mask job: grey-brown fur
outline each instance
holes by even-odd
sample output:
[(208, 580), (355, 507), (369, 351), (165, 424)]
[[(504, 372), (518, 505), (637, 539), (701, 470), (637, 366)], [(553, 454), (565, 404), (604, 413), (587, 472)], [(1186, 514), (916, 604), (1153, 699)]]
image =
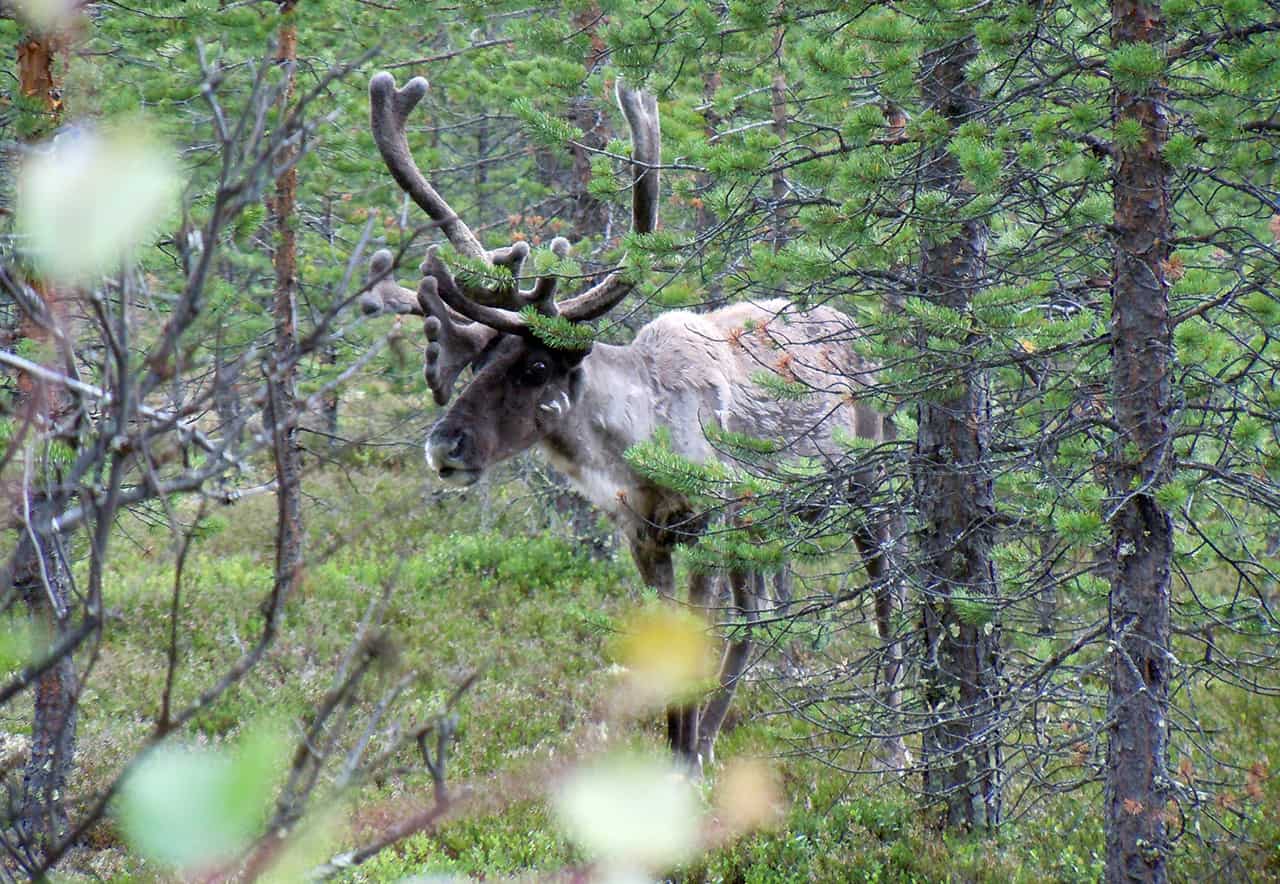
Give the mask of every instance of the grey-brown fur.
[[(641, 530), (626, 523), (649, 517), (642, 500), (670, 495), (648, 485), (620, 457), (629, 447), (651, 438), (660, 427), (669, 431), (674, 452), (701, 463), (721, 456), (703, 432), (706, 425), (786, 443), (788, 455), (821, 455), (833, 463), (847, 456), (831, 438), (837, 430), (875, 440), (884, 438), (884, 418), (857, 398), (872, 379), (869, 368), (858, 363), (850, 345), (855, 330), (847, 317), (826, 307), (798, 314), (783, 300), (738, 304), (705, 314), (682, 311), (668, 312), (643, 328), (629, 346), (597, 345), (581, 364), (586, 377), (580, 403), (548, 428), (544, 447), (553, 465), (565, 473), (592, 502), (615, 515), (629, 534)], [(804, 382), (814, 392), (799, 401), (782, 401), (751, 379), (763, 371)]]

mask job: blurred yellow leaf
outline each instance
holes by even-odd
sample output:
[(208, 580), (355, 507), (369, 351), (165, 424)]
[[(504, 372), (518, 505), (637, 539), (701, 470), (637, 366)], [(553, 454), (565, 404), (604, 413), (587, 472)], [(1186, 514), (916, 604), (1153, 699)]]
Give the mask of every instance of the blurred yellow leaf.
[(660, 603), (644, 607), (631, 618), (617, 647), (617, 656), (626, 668), (632, 686), (645, 702), (662, 702), (697, 689), (714, 673), (714, 657), (704, 621), (690, 612), (668, 603)]

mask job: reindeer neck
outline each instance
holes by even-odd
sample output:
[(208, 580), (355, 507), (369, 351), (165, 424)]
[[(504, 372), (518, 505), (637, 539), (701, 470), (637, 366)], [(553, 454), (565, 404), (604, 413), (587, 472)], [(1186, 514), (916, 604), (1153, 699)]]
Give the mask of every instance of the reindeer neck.
[(598, 506), (615, 512), (620, 504), (619, 493), (628, 494), (636, 478), (622, 457), (628, 447), (651, 437), (655, 422), (653, 404), (654, 388), (646, 362), (632, 346), (617, 346), (597, 343), (581, 365), (584, 376), (582, 394), (563, 422), (539, 443), (553, 467), (564, 473), (581, 493)]

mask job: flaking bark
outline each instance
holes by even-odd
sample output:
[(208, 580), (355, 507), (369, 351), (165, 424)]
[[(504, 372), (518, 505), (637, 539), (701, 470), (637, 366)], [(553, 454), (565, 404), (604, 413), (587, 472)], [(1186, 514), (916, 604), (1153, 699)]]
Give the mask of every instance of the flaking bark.
[[(608, 206), (590, 193), (592, 173), (590, 149), (603, 149), (612, 137), (605, 114), (597, 101), (583, 94), (575, 100), (570, 112), (570, 121), (583, 132), (583, 142), (569, 146), (572, 160), (571, 201), (572, 236), (576, 241), (599, 235), (608, 227)], [(575, 28), (583, 32), (589, 40), (589, 47), (583, 59), (584, 71), (588, 76), (599, 68), (607, 54), (607, 48), (599, 32), (603, 16), (597, 2), (590, 2), (574, 18)]]
[[(773, 124), (773, 132), (781, 144), (786, 142), (788, 120), (786, 75), (783, 69), (783, 58), (785, 39), (785, 29), (780, 26), (774, 30), (773, 53), (777, 67), (772, 76), (770, 93)], [(780, 250), (787, 242), (787, 217), (784, 205), (788, 192), (788, 185), (783, 171), (775, 171), (772, 177), (771, 188), (772, 205), (770, 237), (774, 251)], [(782, 16), (783, 4), (779, 3), (778, 13)]]

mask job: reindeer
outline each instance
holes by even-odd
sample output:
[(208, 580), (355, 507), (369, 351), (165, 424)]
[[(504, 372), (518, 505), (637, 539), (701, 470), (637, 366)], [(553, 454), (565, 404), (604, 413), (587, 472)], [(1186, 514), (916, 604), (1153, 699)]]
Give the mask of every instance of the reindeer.
[[(666, 598), (676, 597), (672, 548), (694, 540), (707, 523), (684, 496), (649, 481), (629, 465), (623, 453), (662, 430), (676, 453), (697, 463), (725, 457), (707, 437), (707, 425), (785, 442), (789, 453), (821, 458), (833, 466), (847, 466), (848, 454), (833, 440), (840, 432), (879, 442), (891, 437), (885, 417), (858, 398), (873, 381), (874, 367), (858, 359), (847, 342), (858, 331), (846, 316), (825, 306), (797, 313), (783, 300), (736, 304), (704, 314), (668, 311), (641, 329), (629, 345), (592, 344), (576, 349), (557, 349), (535, 334), (528, 310), (579, 324), (604, 315), (630, 292), (633, 283), (616, 272), (574, 297), (557, 301), (555, 276), (537, 277), (528, 290), (485, 282), (483, 272), (454, 275), (432, 247), (415, 293), (392, 279), (392, 255), (383, 249), (371, 258), (372, 284), (360, 303), (366, 312), (423, 315), (426, 337), (425, 374), (437, 406), (447, 405), (461, 371), (470, 366), (473, 378), (429, 433), (425, 448), (428, 463), (444, 482), (469, 486), (490, 467), (527, 449), (537, 448), (579, 491), (616, 520), (644, 580)], [(383, 71), (370, 81), (372, 133), (393, 178), (433, 220), (460, 255), (489, 267), (505, 266), (517, 279), (530, 248), (523, 242), (488, 251), (417, 169), (405, 136), (405, 119), (427, 91), (427, 81), (417, 77), (397, 91), (393, 77)], [(752, 650), (749, 624), (759, 623), (762, 575), (735, 572), (727, 575), (734, 605), (749, 626), (728, 643), (716, 689), (706, 703), (668, 709), (668, 740), (673, 751), (697, 770), (712, 760), (714, 743)], [(618, 82), (617, 100), (630, 128), (633, 151), (633, 229), (643, 234), (656, 229), (661, 137), (655, 98)], [(869, 521), (855, 529), (855, 539), (873, 583), (886, 587), (886, 524)], [(811, 396), (782, 402), (750, 379), (760, 370), (776, 370), (810, 387)], [(694, 573), (687, 593), (690, 606), (705, 609), (716, 603), (716, 577)], [(877, 597), (877, 624), (887, 639), (892, 598), (886, 590)], [(567, 254), (568, 242), (558, 237), (551, 246), (558, 255)]]

